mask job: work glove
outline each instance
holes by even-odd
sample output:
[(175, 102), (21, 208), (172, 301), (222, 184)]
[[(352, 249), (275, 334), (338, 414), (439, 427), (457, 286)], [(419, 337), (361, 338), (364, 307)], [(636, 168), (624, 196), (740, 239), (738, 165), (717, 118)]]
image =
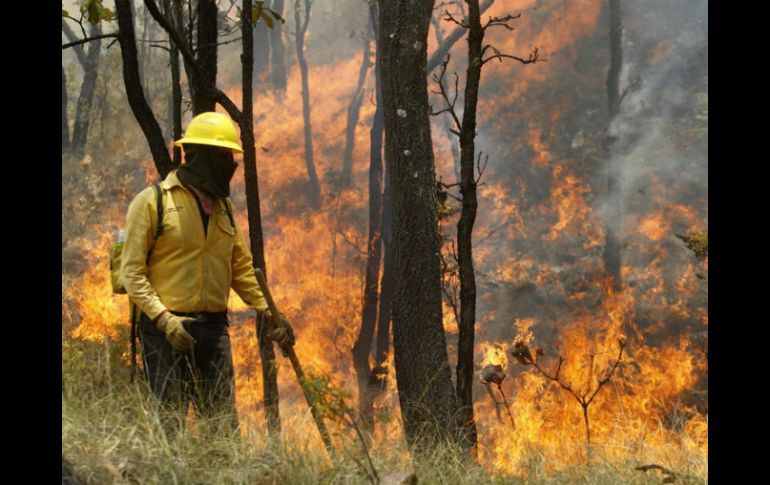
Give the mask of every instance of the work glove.
[(195, 342), (192, 336), (184, 328), (184, 323), (192, 323), (197, 320), (190, 318), (177, 316), (169, 312), (165, 312), (157, 321), (157, 328), (165, 333), (167, 339), (173, 348), (178, 351), (184, 353), (188, 352), (192, 349)]
[(282, 320), (278, 321), (272, 314), (269, 309), (265, 311), (265, 318), (271, 322), (270, 329), (267, 334), (268, 337), (279, 345), (279, 347), (293, 346), (295, 343), (295, 339), (292, 328), (286, 318), (282, 314), (278, 317)]

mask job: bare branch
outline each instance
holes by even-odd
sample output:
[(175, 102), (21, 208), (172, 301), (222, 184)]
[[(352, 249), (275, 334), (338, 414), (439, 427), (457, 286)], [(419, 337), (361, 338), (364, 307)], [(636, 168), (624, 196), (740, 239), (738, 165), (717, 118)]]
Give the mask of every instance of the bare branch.
[(452, 22), (465, 29), (469, 29), (469, 25), (465, 19), (461, 20), (457, 20), (452, 14), (445, 10), (443, 19), (441, 20)]
[(612, 366), (607, 373), (605, 377), (599, 380), (597, 387), (591, 396), (587, 401), (587, 404), (590, 404), (602, 387), (605, 384), (609, 381), (620, 363), (626, 342), (625, 337), (618, 338), (619, 350), (618, 357)]
[(493, 59), (499, 59), (501, 63), (504, 57), (505, 58), (516, 60), (523, 64), (530, 64), (538, 62), (548, 62), (544, 59), (540, 59), (539, 55), (539, 51), (536, 46), (526, 59), (516, 56), (504, 54), (500, 53), (493, 48), (497, 53), (494, 55), (482, 60), (482, 65), (488, 62)]
[(478, 185), (488, 164), (488, 154), (485, 158), (483, 165), (481, 163), (481, 157), (483, 152), (480, 151), (477, 160), (476, 165), (478, 176), (474, 181), (474, 185)]
[(67, 43), (62, 45), (62, 50), (84, 44), (89, 42), (106, 38), (113, 38), (118, 39), (118, 32), (115, 33), (105, 34), (92, 37), (89, 37), (72, 42)]
[(454, 109), (458, 94), (458, 80), (459, 78), (455, 72), (455, 93), (452, 101), (449, 100), (449, 96), (444, 82), (444, 78), (450, 58), (448, 54), (446, 58), (442, 63), (440, 73), (439, 75), (434, 75), (433, 80), (439, 87), (439, 91), (433, 93), (440, 95), (446, 104), (447, 108), (431, 114), (436, 115), (447, 111), (452, 117), (458, 130), (450, 129), (450, 132), (457, 134), (459, 137), (459, 130), (461, 130), (461, 123)]
[(514, 30), (514, 28), (507, 23), (510, 21), (515, 20), (521, 17), (521, 13), (515, 16), (508, 14), (503, 17), (490, 17), (486, 24), (482, 27), (482, 31), (486, 31), (490, 27), (500, 26), (504, 27), (509, 30)]

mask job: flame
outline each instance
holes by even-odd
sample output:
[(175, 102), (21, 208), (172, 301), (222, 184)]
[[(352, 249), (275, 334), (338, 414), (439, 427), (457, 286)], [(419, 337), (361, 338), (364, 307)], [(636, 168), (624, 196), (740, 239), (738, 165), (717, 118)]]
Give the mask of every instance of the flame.
[[(687, 336), (667, 334), (673, 322), (684, 320), (708, 328), (708, 309), (699, 302), (705, 286), (697, 274), (708, 271), (708, 260), (697, 263), (669, 243), (675, 234), (706, 230), (705, 206), (683, 201), (679, 187), (650, 174), (648, 192), (632, 207), (624, 207), (623, 290), (608, 290), (600, 269), (604, 230), (592, 207), (597, 196), (590, 174), (563, 140), (564, 118), (575, 110), (575, 99), (541, 97), (537, 87), (567, 74), (577, 55), (574, 46), (584, 38), (606, 34), (600, 21), (600, 2), (571, 1), (568, 15), (559, 1), (515, 3), (497, 0), (484, 17), (524, 11), (514, 30), (490, 29), (486, 40), (505, 53), (523, 54), (534, 45), (549, 62), (525, 67), (513, 62), (489, 63), (482, 74), (483, 94), (479, 102), (479, 148), (490, 151), (489, 167), (479, 188), (479, 214), (473, 238), (479, 298), (475, 363), (479, 371), (489, 364), (500, 365), (508, 376), (501, 384), (517, 426), (498, 419), (494, 404), (479, 382), (474, 390), (480, 462), (491, 470), (528, 476), (539, 467), (548, 472), (586, 459), (583, 412), (575, 397), (534, 369), (508, 357), (515, 342), (544, 348), (537, 364), (552, 374), (564, 356), (559, 379), (579, 394), (594, 391), (618, 357), (620, 337), (627, 341), (620, 365), (589, 406), (591, 444), (606, 457), (679, 465), (668, 451), (678, 449), (702, 470), (707, 469), (708, 427), (707, 416), (684, 399), (707, 371), (705, 362)], [(353, 394), (351, 407), (359, 396), (351, 373), (350, 352), (360, 327), (368, 217), (367, 183), (373, 80), (368, 78), (359, 122), (355, 129), (352, 189), (336, 189), (334, 183), (342, 168), (347, 106), (355, 89), (361, 52), (351, 58), (309, 68), (315, 166), (323, 189), (321, 209), (311, 208), (304, 197), (308, 190), (299, 70), (291, 69), (285, 95), (258, 87), (254, 103), (257, 161), (268, 276), (274, 298), (295, 329), (297, 353), (307, 374), (324, 376)], [(77, 325), (70, 336), (85, 339), (116, 338), (127, 315), (126, 297), (111, 295), (107, 265), (110, 241), (123, 219), (127, 201), (119, 198), (83, 238), (68, 242), (82, 250), (88, 267), (63, 287), (66, 305)], [(245, 431), (265, 433), (261, 367), (252, 311), (233, 292), (230, 301), (238, 410)], [(282, 423), (287, 442), (300, 449), (324, 449), (288, 361), (278, 353), (277, 362)], [(372, 452), (389, 459), (403, 438), (392, 354), (387, 355), (388, 386), (375, 402), (376, 426)], [(454, 183), (453, 138), (435, 118), (433, 125), (437, 177)], [(552, 297), (543, 313), (537, 308), (516, 313), (521, 300), (509, 302), (510, 288), (546, 289)], [(236, 218), (245, 235), (248, 227), (242, 170), (237, 171), (232, 183)], [(452, 307), (443, 301), (443, 322), (450, 343), (459, 331)], [(508, 143), (513, 125), (523, 112), (532, 112), (520, 139)], [(154, 165), (147, 159), (141, 168), (147, 185), (157, 180)], [(463, 59), (465, 42), (456, 43), (452, 59)], [(224, 90), (239, 104), (239, 86)], [(581, 147), (597, 141), (581, 133)], [(443, 233), (451, 232), (454, 222), (442, 225)], [(489, 296), (497, 291), (506, 307)], [(445, 36), (455, 26), (441, 23)], [(581, 284), (569, 284), (573, 275)], [(97, 164), (97, 156), (86, 167)]]

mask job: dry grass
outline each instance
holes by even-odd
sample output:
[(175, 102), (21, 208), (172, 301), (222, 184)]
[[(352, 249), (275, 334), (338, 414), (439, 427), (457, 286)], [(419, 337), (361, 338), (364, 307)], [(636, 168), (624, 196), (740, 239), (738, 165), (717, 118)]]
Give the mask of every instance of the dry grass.
[[(129, 384), (125, 366), (115, 364), (122, 350), (113, 346), (64, 341), (63, 348), (62, 453), (71, 463), (79, 479), (88, 484), (361, 484), (370, 483), (358, 462), (362, 458), (355, 439), (346, 440), (350, 447), (342, 450), (338, 459), (333, 464), (322, 451), (310, 451), (297, 437), (309, 430), (288, 430), (281, 445), (268, 449), (261, 429), (247, 429), (240, 435), (207, 432), (208, 423), (189, 420), (185, 434), (169, 437), (163, 432), (143, 383)], [(592, 464), (558, 467), (558, 472), (545, 474), (542, 456), (532, 455), (523, 467), (526, 471), (525, 476), (497, 476), (481, 467), (461, 462), (446, 448), (441, 448), (414, 462), (401, 450), (389, 450), (387, 458), (376, 453), (372, 458), (381, 478), (394, 470), (415, 470), (419, 484), (485, 484), (489, 483), (554, 485), (561, 484), (605, 485), (616, 484), (662, 484), (666, 476), (658, 470), (635, 471), (633, 463), (610, 463), (596, 456)], [(707, 484), (707, 477), (679, 476), (671, 483), (690, 484)]]

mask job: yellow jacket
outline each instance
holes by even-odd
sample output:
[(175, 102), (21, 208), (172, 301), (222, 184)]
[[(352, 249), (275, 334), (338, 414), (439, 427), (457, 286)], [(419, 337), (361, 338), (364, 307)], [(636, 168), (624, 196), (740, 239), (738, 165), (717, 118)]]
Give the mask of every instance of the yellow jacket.
[[(128, 209), (121, 267), (121, 279), (131, 300), (153, 320), (165, 310), (184, 312), (226, 312), (231, 286), (245, 303), (261, 311), (267, 309), (267, 304), (253, 272), (252, 258), (239, 227), (233, 229), (225, 208), (219, 201), (215, 201), (205, 235), (195, 196), (180, 182), (173, 170), (160, 185), (163, 193), (163, 234), (153, 242), (154, 231), (157, 226), (157, 199), (153, 187), (146, 188), (134, 198)], [(152, 251), (148, 262), (146, 257), (151, 247)], [(231, 212), (233, 208), (228, 198)]]

